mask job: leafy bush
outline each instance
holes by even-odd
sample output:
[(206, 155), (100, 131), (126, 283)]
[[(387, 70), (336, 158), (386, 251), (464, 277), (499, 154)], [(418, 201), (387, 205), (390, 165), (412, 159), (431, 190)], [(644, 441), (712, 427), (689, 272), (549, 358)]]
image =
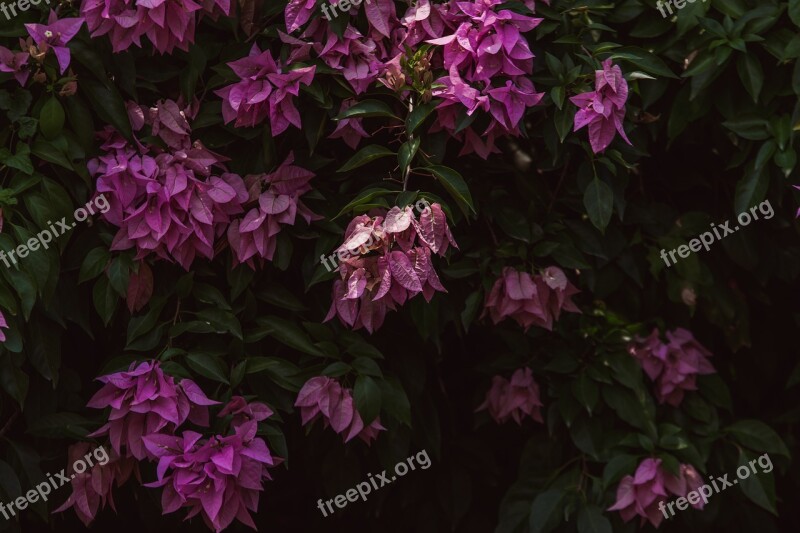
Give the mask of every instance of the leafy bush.
[[(800, 0), (716, 0), (670, 4), (661, 2), (369, 0), (342, 14), (325, 1), (85, 1), (18, 5), (0, 20), (0, 180), (0, 436), (0, 502), (15, 501), (63, 467), (72, 485), (0, 522), (2, 530), (29, 531), (45, 528), (147, 530), (358, 530), (515, 532), (675, 530), (787, 531), (799, 525), (791, 502), (800, 478), (789, 450), (796, 448), (800, 365), (791, 357), (798, 321), (797, 139), (800, 122)], [(431, 463), (329, 517), (315, 507), (424, 450)], [(737, 485), (669, 518), (658, 508), (727, 474)], [(68, 465), (99, 445), (109, 452), (105, 462), (81, 473)], [(738, 466), (751, 464), (751, 476), (735, 479)]]

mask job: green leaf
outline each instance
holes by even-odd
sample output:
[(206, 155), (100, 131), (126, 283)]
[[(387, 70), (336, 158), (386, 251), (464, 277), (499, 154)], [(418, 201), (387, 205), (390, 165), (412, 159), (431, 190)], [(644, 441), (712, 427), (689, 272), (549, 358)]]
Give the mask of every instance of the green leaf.
[(755, 169), (748, 165), (746, 175), (737, 182), (735, 189), (735, 198), (734, 207), (736, 213), (746, 212), (749, 208), (758, 204), (765, 198), (769, 185), (769, 172), (765, 168)]
[(32, 435), (50, 438), (61, 438), (84, 439), (89, 432), (87, 426), (93, 425), (88, 419), (76, 413), (64, 412), (56, 412), (54, 413), (47, 413), (37, 417), (29, 424), (27, 432)]
[(28, 175), (33, 174), (34, 168), (29, 156), (31, 151), (29, 146), (24, 143), (18, 143), (16, 154), (12, 155), (10, 151), (6, 148), (0, 148), (0, 163), (23, 172)]
[(753, 99), (754, 103), (758, 101), (758, 97), (763, 86), (764, 74), (760, 61), (753, 53), (744, 53), (739, 55), (737, 62), (737, 69), (739, 77), (747, 91)]
[(633, 455), (624, 454), (613, 457), (605, 466), (603, 472), (603, 487), (607, 488), (620, 480), (626, 475), (633, 473), (638, 463), (638, 458)]
[(31, 153), (40, 159), (60, 166), (68, 170), (73, 170), (73, 166), (64, 152), (60, 150), (52, 143), (41, 138), (37, 137), (31, 148)]
[[(410, 140), (402, 144), (398, 152), (398, 157), (399, 167), (401, 171), (405, 171), (405, 169), (409, 168), (417, 152), (420, 145), (421, 139), (420, 137), (416, 137), (412, 140)], [(412, 191), (403, 191), (406, 192), (414, 192)], [(410, 199), (406, 204), (410, 203)], [(416, 193), (414, 193), (415, 197)]]
[(595, 382), (591, 380), (587, 373), (583, 372), (578, 378), (578, 379), (572, 382), (571, 388), (574, 396), (587, 410), (590, 415), (593, 411), (599, 398), (599, 388)]
[(379, 158), (396, 155), (395, 153), (385, 147), (378, 145), (368, 145), (361, 149), (342, 166), (336, 172), (345, 172), (359, 167)]
[(554, 122), (557, 134), (558, 134), (560, 142), (563, 142), (572, 130), (576, 109), (572, 106), (567, 106), (554, 111)]
[(357, 103), (341, 113), (335, 120), (341, 120), (351, 118), (382, 117), (394, 118), (400, 120), (392, 111), (392, 109), (385, 103), (381, 101), (372, 99), (368, 99)]
[(755, 451), (760, 453), (764, 452), (772, 454), (782, 455), (788, 458), (790, 454), (786, 446), (776, 432), (770, 427), (761, 421), (755, 420), (741, 420), (727, 427), (724, 431), (733, 435), (740, 444)]
[(236, 338), (242, 340), (243, 336), (240, 323), (236, 316), (229, 311), (215, 308), (204, 309), (197, 313), (198, 319), (203, 320), (210, 323), (217, 332), (229, 332)]
[(52, 96), (41, 108), (39, 119), (39, 126), (44, 136), (49, 139), (52, 139), (59, 135), (63, 129), (65, 118), (65, 113), (63, 107), (55, 96)]
[(406, 131), (408, 135), (412, 135), (424, 122), (427, 117), (433, 112), (437, 104), (433, 102), (428, 102), (416, 106), (407, 118), (406, 127)]
[(577, 521), (578, 533), (613, 533), (612, 527), (610, 522), (603, 514), (602, 509), (593, 505), (582, 507), (579, 512)]
[[(740, 469), (748, 471), (748, 475), (743, 480), (739, 475), (739, 468), (734, 478), (734, 482), (738, 482), (739, 486), (746, 497), (759, 506), (776, 516), (778, 516), (776, 508), (776, 497), (774, 475), (770, 472), (759, 471), (756, 465), (761, 466), (760, 462), (753, 463), (753, 467), (757, 469), (755, 474), (749, 465), (750, 461), (755, 459), (754, 455), (742, 449), (739, 456)], [(772, 467), (772, 462), (766, 454), (761, 457), (766, 457), (769, 461), (769, 467)]]
[(615, 50), (610, 57), (612, 59), (623, 59), (633, 64), (646, 72), (659, 77), (678, 78), (666, 65), (659, 57), (643, 49), (635, 47), (622, 47)]
[(456, 201), (457, 204), (466, 217), (469, 217), (469, 212), (476, 213), (470, 191), (466, 183), (460, 174), (451, 168), (439, 165), (432, 165), (425, 168), (433, 173), (437, 179), (447, 191)]
[(95, 308), (102, 319), (105, 325), (108, 325), (116, 308), (117, 302), (119, 297), (111, 287), (108, 279), (105, 275), (98, 279), (93, 288), (93, 301)]
[(411, 410), (409, 401), (406, 392), (396, 378), (392, 377), (387, 378), (378, 382), (381, 389), (381, 397), (382, 395), (381, 405), (383, 410), (403, 424), (409, 427), (411, 426)]
[(245, 342), (255, 342), (267, 336), (271, 336), (280, 342), (294, 349), (311, 355), (320, 356), (326, 355), (320, 349), (313, 344), (309, 336), (298, 326), (293, 322), (274, 316), (268, 316), (257, 317), (256, 321), (259, 327), (252, 331), (249, 331), (245, 337)]
[(334, 218), (335, 219), (348, 212), (360, 205), (369, 203), (377, 197), (388, 195), (395, 195), (398, 191), (379, 187), (374, 189), (374, 188), (369, 188), (362, 191), (351, 201), (346, 205), (340, 211)]
[(106, 86), (101, 83), (86, 77), (81, 79), (80, 87), (87, 97), (93, 104), (93, 108), (103, 121), (110, 124), (126, 138), (130, 139), (132, 135), (131, 127), (127, 112), (122, 97), (114, 86)]
[(800, 0), (789, 0), (788, 5), (788, 14), (793, 23), (800, 28)]
[(229, 384), (227, 374), (227, 370), (220, 358), (204, 353), (194, 353), (186, 356), (187, 363), (190, 368), (199, 374), (210, 379), (224, 383)]
[(365, 375), (360, 375), (356, 380), (354, 391), (355, 406), (361, 416), (365, 426), (371, 423), (380, 414), (381, 402), (381, 392), (379, 387), (373, 378)]
[(583, 202), (591, 221), (595, 227), (604, 232), (610, 220), (613, 209), (613, 203), (614, 197), (612, 189), (600, 179), (594, 178), (587, 187), (584, 194)]
[(530, 533), (546, 533), (553, 530), (558, 523), (554, 523), (559, 517), (558, 509), (565, 495), (564, 491), (560, 489), (550, 489), (538, 495), (532, 503), (529, 521), (529, 529)]
[(366, 375), (379, 378), (384, 377), (377, 363), (371, 358), (362, 356), (357, 358), (352, 361), (352, 368), (362, 375)]

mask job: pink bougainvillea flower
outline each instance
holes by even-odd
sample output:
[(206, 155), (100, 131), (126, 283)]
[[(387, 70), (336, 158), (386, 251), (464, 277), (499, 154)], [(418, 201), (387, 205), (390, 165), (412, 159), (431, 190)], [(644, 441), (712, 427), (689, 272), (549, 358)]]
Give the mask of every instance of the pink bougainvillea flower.
[[(433, 266), (430, 254), (444, 255), (449, 246), (456, 244), (448, 226), (444, 212), (439, 204), (426, 205), (418, 219), (410, 205), (404, 208), (394, 207), (383, 215), (377, 214), (373, 217), (362, 215), (353, 219), (346, 230), (344, 243), (335, 251), (340, 262), (337, 269), (341, 277), (333, 283), (333, 301), (325, 321), (337, 316), (342, 323), (355, 329), (363, 327), (371, 334), (382, 325), (387, 311), (421, 293), (428, 302), (436, 292), (446, 292)], [(335, 263), (333, 254), (329, 259)]]
[(265, 404), (258, 402), (248, 403), (242, 396), (233, 396), (229, 402), (220, 412), (217, 416), (222, 417), (229, 415), (233, 415), (232, 424), (234, 427), (239, 426), (250, 420), (254, 420), (257, 422), (264, 420), (272, 415), (273, 411)]
[(256, 204), (244, 213), (244, 217), (233, 220), (227, 229), (227, 238), (237, 262), (253, 265), (252, 258), (256, 257), (272, 261), (277, 245), (277, 237), (281, 230), (281, 225), (294, 225), (298, 214), (308, 223), (321, 218), (304, 205), (299, 197), (311, 190), (309, 182), (316, 174), (293, 164), (295, 155), (291, 151), (286, 159), (274, 172), (264, 175), (252, 175), (246, 177), (246, 186), (250, 193), (249, 203)]
[(262, 52), (255, 43), (248, 56), (227, 64), (241, 80), (214, 92), (223, 99), (222, 113), (226, 123), (235, 121), (235, 127), (249, 127), (258, 125), (268, 117), (271, 125), (273, 135), (278, 135), (287, 129), (290, 124), (300, 129), (301, 125), (300, 115), (295, 105), (294, 97), (298, 96), (301, 84), (308, 85), (312, 82), (316, 67), (312, 66), (285, 71), (274, 60), (269, 50)]
[(103, 454), (100, 459), (83, 472), (79, 473), (73, 470), (73, 465), (79, 460), (86, 462), (86, 455), (90, 458), (97, 456), (96, 449), (91, 451), (89, 443), (80, 442), (70, 446), (68, 451), (69, 463), (69, 469), (67, 473), (71, 479), (72, 494), (62, 505), (53, 511), (53, 513), (63, 512), (70, 508), (74, 509), (79, 519), (88, 527), (94, 519), (97, 513), (105, 507), (107, 502), (116, 513), (112, 490), (114, 483), (118, 488), (125, 483), (134, 471), (139, 478), (138, 466), (136, 460), (131, 457), (121, 457), (113, 450), (109, 453), (103, 448)]
[(67, 44), (77, 33), (84, 22), (83, 17), (58, 19), (56, 12), (51, 9), (48, 19), (48, 25), (34, 24), (24, 24), (28, 33), (42, 52), (46, 52), (49, 48), (53, 49), (60, 67), (60, 73), (63, 74), (70, 64), (70, 51)]
[(627, 144), (631, 144), (627, 137), (623, 128), (623, 121), (626, 113), (625, 106), (628, 95), (628, 86), (618, 65), (613, 65), (610, 59), (603, 61), (603, 69), (595, 71), (595, 90), (569, 98), (571, 102), (580, 108), (574, 119), (574, 132), (588, 125), (590, 143), (594, 153), (602, 152), (609, 146), (617, 131)]
[(532, 276), (526, 272), (522, 272), (510, 267), (505, 267), (500, 278), (496, 280), (485, 301), (483, 316), (488, 314), (495, 325), (509, 316), (527, 330), (532, 324), (552, 331), (553, 322), (558, 320), (562, 310), (579, 313), (579, 309), (570, 299), (579, 292), (567, 279), (562, 270), (557, 267), (552, 266), (545, 269), (541, 275)]
[(28, 61), (31, 55), (25, 51), (19, 51), (15, 52), (4, 47), (0, 46), (0, 72), (13, 73), (14, 77), (21, 86), (24, 86), (30, 74), (28, 67)]
[[(691, 465), (685, 464), (680, 465), (679, 476), (671, 475), (661, 464), (661, 459), (648, 458), (640, 463), (633, 476), (625, 476), (620, 482), (617, 489), (616, 502), (607, 510), (612, 511), (619, 511), (624, 521), (628, 522), (637, 515), (641, 517), (640, 526), (647, 521), (657, 528), (665, 516), (659, 509), (659, 503), (667, 499), (670, 493), (677, 497), (684, 497), (691, 491), (701, 486), (703, 482), (696, 470)], [(697, 504), (693, 504), (694, 509), (703, 509), (703, 503), (701, 499)]]
[(128, 104), (128, 113), (135, 131), (139, 131), (146, 124), (168, 144), (168, 152), (153, 146), (145, 147), (137, 142), (138, 151), (113, 130), (104, 132), (106, 141), (101, 148), (105, 153), (87, 163), (90, 173), (97, 178), (96, 189), (108, 199), (110, 207), (101, 217), (119, 228), (112, 244), (112, 250), (137, 249), (136, 259), (140, 260), (153, 253), (165, 260), (175, 261), (188, 270), (196, 257), (214, 258), (214, 240), (223, 235), (233, 216), (240, 214), (249, 196), (241, 176), (225, 172), (223, 157), (208, 150), (198, 141), (190, 142), (186, 117), (193, 114), (195, 105), (182, 109), (175, 102), (165, 101), (147, 110), (135, 104)]
[(531, 369), (526, 367), (518, 369), (513, 373), (510, 381), (499, 375), (493, 377), (491, 387), (486, 395), (485, 401), (475, 411), (487, 410), (494, 420), (500, 425), (513, 418), (519, 426), (525, 416), (542, 423), (540, 392), (538, 384), (534, 380)]
[(142, 438), (159, 432), (170, 432), (187, 420), (199, 425), (208, 425), (208, 406), (220, 403), (206, 397), (202, 390), (192, 380), (183, 379), (176, 383), (174, 378), (163, 373), (159, 361), (148, 361), (137, 364), (133, 362), (128, 370), (96, 378), (105, 384), (88, 402), (88, 407), (100, 409), (111, 407), (108, 423), (89, 436), (109, 435), (113, 451), (122, 456), (122, 447), (125, 446), (125, 456), (132, 456), (140, 460), (148, 456), (147, 449), (143, 446)]
[(648, 338), (637, 338), (629, 347), (629, 353), (639, 360), (645, 373), (656, 382), (656, 396), (660, 403), (667, 403), (676, 407), (680, 405), (686, 391), (696, 390), (696, 376), (709, 374), (717, 372), (707, 358), (713, 355), (695, 339), (690, 331), (681, 328), (666, 333), (668, 343), (663, 343), (659, 337), (658, 328), (654, 330)]
[(321, 417), (325, 427), (330, 426), (336, 432), (342, 435), (345, 443), (357, 436), (369, 445), (378, 436), (378, 432), (386, 429), (380, 424), (379, 416), (366, 427), (360, 414), (356, 409), (351, 389), (343, 388), (335, 379), (321, 376), (308, 379), (299, 392), (294, 406), (300, 407), (302, 424), (306, 425)]
[[(358, 146), (362, 138), (368, 138), (369, 134), (362, 128), (362, 119), (358, 118), (351, 118), (338, 121), (334, 132), (327, 137), (331, 139), (337, 138), (341, 138), (350, 148), (355, 150)], [(342, 101), (339, 111), (340, 114), (354, 105), (355, 99), (346, 99)]]
[(8, 329), (8, 326), (4, 315), (1, 310), (0, 313), (0, 342), (4, 342), (6, 341), (6, 337), (4, 331), (3, 333), (3, 329)]
[(258, 422), (251, 420), (234, 427), (234, 434), (229, 436), (215, 436), (203, 441), (201, 434), (185, 430), (181, 436), (154, 434), (142, 438), (151, 455), (158, 458), (157, 481), (143, 485), (149, 487), (163, 487), (161, 503), (164, 514), (172, 513), (183, 507), (188, 509), (187, 519), (200, 514), (208, 527), (217, 533), (229, 526), (235, 519), (256, 530), (250, 513), (258, 510), (259, 494), (263, 489), (263, 479), (271, 479), (267, 469), (277, 465), (281, 460), (272, 456), (264, 440), (256, 436)]
[(230, 0), (205, 0), (198, 2), (191, 0), (84, 0), (81, 6), (81, 14), (85, 17), (90, 32), (94, 38), (108, 33), (114, 52), (122, 52), (134, 44), (141, 48), (141, 37), (146, 35), (153, 44), (154, 48), (164, 55), (170, 53), (176, 48), (187, 51), (190, 44), (194, 42), (195, 30), (199, 13), (209, 13), (214, 19), (218, 14), (230, 15), (232, 6)]

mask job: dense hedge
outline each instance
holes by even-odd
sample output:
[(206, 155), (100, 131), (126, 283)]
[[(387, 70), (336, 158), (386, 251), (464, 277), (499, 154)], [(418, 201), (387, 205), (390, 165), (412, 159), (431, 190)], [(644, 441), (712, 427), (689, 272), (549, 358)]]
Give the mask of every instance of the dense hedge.
[[(512, 533), (558, 531), (791, 531), (800, 526), (794, 502), (800, 488), (796, 452), (800, 367), (795, 358), (798, 312), (797, 137), (800, 121), (800, 0), (641, 1), (366, 0), (345, 11), (322, 0), (93, 0), (32, 3), (19, 0), (0, 17), (0, 503), (17, 502), (64, 467), (72, 486), (17, 506), (1, 530), (238, 531), (448, 531)], [(341, 507), (341, 496), (414, 459), (419, 466)], [(700, 503), (689, 496), (728, 474), (737, 483)], [(107, 456), (83, 473), (67, 465), (102, 446)], [(694, 507), (668, 518), (658, 505), (683, 497)]]

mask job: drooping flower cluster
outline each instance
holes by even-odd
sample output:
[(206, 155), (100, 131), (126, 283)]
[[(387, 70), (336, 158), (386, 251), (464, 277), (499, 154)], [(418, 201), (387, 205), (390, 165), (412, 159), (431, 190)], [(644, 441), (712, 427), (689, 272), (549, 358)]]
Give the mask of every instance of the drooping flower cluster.
[(119, 228), (112, 244), (112, 250), (137, 249), (137, 259), (142, 259), (151, 253), (167, 260), (176, 261), (188, 270), (197, 255), (211, 259), (214, 254), (214, 239), (223, 234), (232, 216), (240, 213), (248, 195), (243, 180), (236, 174), (227, 173), (221, 164), (224, 158), (208, 150), (198, 141), (192, 142), (188, 120), (196, 111), (196, 105), (181, 109), (180, 104), (167, 99), (150, 108), (128, 102), (128, 114), (134, 131), (140, 131), (145, 125), (167, 145), (167, 152), (154, 145), (145, 147), (137, 141), (138, 149), (132, 146), (118, 134), (109, 128), (104, 132), (105, 142), (101, 148), (106, 153), (88, 162), (89, 172), (97, 178), (96, 191), (108, 197), (110, 208), (102, 217)]
[(499, 375), (493, 377), (491, 387), (486, 395), (485, 401), (475, 411), (487, 410), (494, 420), (499, 424), (505, 423), (512, 417), (518, 425), (522, 423), (523, 418), (527, 416), (541, 423), (542, 422), (540, 392), (538, 384), (534, 380), (531, 369), (526, 367), (516, 370), (512, 375), (510, 381)]
[(595, 71), (595, 90), (577, 95), (570, 98), (571, 102), (580, 108), (574, 118), (574, 132), (588, 125), (590, 145), (594, 153), (602, 152), (609, 146), (617, 131), (627, 144), (631, 144), (627, 137), (623, 128), (623, 121), (626, 113), (625, 106), (628, 95), (628, 86), (618, 65), (612, 65), (612, 60), (608, 59), (602, 63), (602, 70)]
[(90, 436), (95, 437), (108, 435), (112, 448), (118, 455), (130, 455), (140, 460), (150, 456), (142, 443), (143, 438), (156, 433), (170, 433), (187, 420), (199, 425), (208, 426), (208, 406), (220, 403), (206, 397), (198, 385), (189, 379), (183, 379), (176, 383), (174, 378), (165, 374), (157, 361), (148, 361), (138, 364), (132, 363), (129, 370), (99, 377), (98, 380), (106, 384), (90, 399), (87, 406), (98, 409), (111, 408), (108, 422)]
[(713, 354), (694, 338), (691, 332), (681, 327), (675, 330), (666, 332), (667, 342), (662, 342), (657, 328), (646, 338), (637, 338), (629, 347), (628, 352), (640, 362), (644, 371), (656, 384), (656, 396), (660, 403), (667, 403), (676, 407), (680, 404), (686, 391), (696, 390), (696, 376), (709, 374), (717, 372), (708, 359)]
[(222, 115), (226, 123), (235, 121), (235, 127), (244, 127), (260, 125), (268, 116), (273, 135), (278, 135), (287, 129), (290, 124), (300, 129), (301, 125), (300, 114), (296, 107), (294, 97), (298, 96), (301, 85), (309, 85), (313, 78), (316, 67), (312, 66), (289, 70), (276, 64), (269, 49), (263, 52), (254, 43), (249, 56), (227, 64), (241, 80), (214, 92), (223, 99)]
[(281, 229), (281, 225), (294, 225), (298, 214), (308, 223), (321, 218), (306, 207), (299, 197), (311, 190), (309, 182), (316, 174), (293, 164), (295, 156), (290, 152), (286, 159), (274, 172), (264, 175), (252, 175), (245, 178), (246, 187), (249, 194), (248, 203), (258, 203), (240, 218), (236, 218), (227, 228), (227, 237), (236, 260), (241, 263), (247, 262), (252, 265), (252, 258), (257, 257), (272, 261), (277, 244), (277, 236)]
[[(258, 508), (259, 492), (263, 490), (263, 479), (271, 479), (267, 469), (278, 464), (279, 459), (272, 456), (264, 440), (256, 436), (257, 422), (269, 416), (272, 412), (262, 404), (251, 404), (258, 415), (251, 418), (246, 416), (234, 419), (232, 426), (235, 434), (227, 436), (218, 435), (204, 440), (201, 434), (185, 430), (181, 436), (156, 434), (143, 438), (145, 445), (151, 454), (158, 458), (157, 481), (144, 485), (150, 487), (163, 487), (161, 503), (164, 515), (182, 508), (188, 508), (187, 519), (200, 514), (208, 527), (219, 533), (236, 519), (256, 530), (249, 512), (256, 512)], [(237, 408), (242, 411), (247, 411), (246, 406)]]
[(440, 17), (447, 28), (443, 35), (430, 38), (426, 42), (443, 46), (444, 67), (448, 74), (436, 81), (445, 87), (433, 91), (433, 95), (445, 101), (437, 107), (440, 127), (459, 139), (463, 138), (458, 128), (464, 112), (470, 117), (479, 109), (491, 115), (489, 125), (479, 134), (469, 127), (463, 135), (464, 146), (460, 154), (474, 152), (485, 159), (491, 153), (500, 151), (494, 146), (495, 138), (504, 135), (519, 135), (518, 126), (527, 108), (536, 105), (545, 94), (536, 92), (528, 76), (532, 73), (534, 55), (522, 34), (534, 29), (543, 20), (506, 9), (498, 9), (504, 0), (486, 0), (482, 2), (458, 2), (431, 5), (430, 14), (437, 10), (437, 18), (426, 17), (418, 8), (415, 14), (415, 21), (431, 19), (426, 29), (432, 29)]
[(379, 431), (385, 430), (378, 417), (369, 424), (365, 425), (361, 416), (355, 408), (351, 390), (343, 387), (334, 379), (322, 376), (308, 379), (299, 392), (294, 406), (300, 407), (302, 425), (306, 425), (321, 417), (325, 427), (331, 426), (334, 431), (342, 435), (345, 443), (357, 436), (369, 445), (378, 435)]
[[(665, 516), (659, 509), (659, 502), (669, 499), (670, 493), (675, 497), (685, 497), (689, 492), (697, 490), (703, 483), (701, 476), (694, 467), (688, 464), (681, 464), (678, 477), (669, 473), (661, 464), (661, 459), (648, 458), (640, 463), (633, 476), (628, 475), (623, 478), (617, 488), (616, 501), (608, 510), (613, 511), (619, 511), (624, 521), (628, 522), (637, 515), (641, 517), (640, 526), (649, 521), (654, 527), (658, 527)], [(705, 503), (701, 500), (691, 506), (697, 509), (702, 509)]]
[(49, 14), (47, 25), (37, 24), (25, 24), (28, 34), (32, 37), (38, 48), (38, 53), (45, 54), (52, 48), (58, 62), (61, 75), (66, 71), (70, 63), (70, 50), (66, 45), (77, 33), (84, 22), (84, 18), (68, 18), (58, 19), (56, 12), (51, 10)]
[(117, 487), (122, 486), (135, 471), (137, 479), (139, 475), (137, 464), (133, 457), (122, 457), (112, 450), (110, 454), (104, 450), (106, 461), (94, 463), (89, 469), (81, 473), (74, 471), (73, 466), (77, 460), (84, 460), (90, 447), (90, 443), (80, 442), (70, 446), (68, 451), (69, 463), (69, 469), (67, 473), (71, 478), (72, 493), (62, 505), (52, 512), (56, 513), (63, 512), (70, 508), (74, 509), (79, 519), (88, 527), (100, 510), (104, 509), (107, 503), (116, 512), (112, 489), (115, 483)]
[(485, 301), (485, 308), (482, 316), (488, 314), (495, 325), (509, 316), (527, 330), (532, 324), (552, 331), (553, 322), (559, 320), (561, 310), (580, 313), (580, 311), (572, 301), (571, 297), (580, 292), (568, 280), (563, 271), (559, 267), (552, 266), (543, 270), (542, 274), (533, 276), (510, 267), (504, 268), (501, 277), (496, 280)]
[(156, 50), (163, 54), (171, 53), (175, 48), (187, 51), (189, 45), (194, 42), (195, 27), (200, 13), (231, 15), (231, 0), (207, 0), (203, 1), (181, 0), (84, 0), (81, 6), (81, 14), (85, 17), (90, 33), (95, 37), (108, 34), (114, 51), (119, 52), (126, 50), (133, 44), (141, 48), (141, 37), (146, 35)]
[[(112, 451), (106, 462), (72, 478), (73, 493), (57, 513), (72, 507), (87, 527), (107, 501), (114, 507), (111, 487), (116, 479), (118, 487), (128, 479), (138, 460), (146, 459), (157, 462), (157, 480), (144, 486), (162, 488), (162, 507), (165, 515), (183, 507), (190, 509), (187, 518), (200, 514), (207, 525), (217, 533), (236, 520), (256, 529), (249, 512), (256, 512), (263, 479), (270, 479), (267, 468), (277, 465), (282, 460), (272, 456), (264, 440), (257, 436), (258, 424), (274, 413), (263, 403), (249, 403), (237, 395), (220, 411), (219, 417), (230, 417), (231, 435), (218, 435), (205, 439), (202, 434), (186, 429), (179, 437), (174, 432), (187, 420), (201, 426), (208, 426), (208, 405), (220, 403), (209, 399), (194, 382), (185, 378), (176, 384), (174, 378), (164, 374), (156, 360), (132, 365), (130, 370), (99, 377), (105, 384), (87, 405), (97, 408), (111, 407), (108, 423), (90, 436), (109, 435)], [(84, 453), (88, 445), (82, 444), (69, 451), (80, 455)]]
[(386, 213), (373, 216), (363, 215), (354, 218), (346, 229), (344, 243), (335, 251), (341, 261), (337, 269), (341, 277), (333, 284), (333, 301), (325, 321), (337, 316), (342, 323), (355, 329), (365, 327), (371, 334), (382, 325), (388, 309), (395, 310), (395, 305), (402, 305), (409, 299), (421, 293), (428, 302), (436, 291), (445, 292), (431, 261), (431, 252), (443, 256), (450, 245), (457, 246), (448, 226), (445, 214), (438, 203), (425, 206), (418, 219), (410, 206), (404, 208), (394, 207)]

